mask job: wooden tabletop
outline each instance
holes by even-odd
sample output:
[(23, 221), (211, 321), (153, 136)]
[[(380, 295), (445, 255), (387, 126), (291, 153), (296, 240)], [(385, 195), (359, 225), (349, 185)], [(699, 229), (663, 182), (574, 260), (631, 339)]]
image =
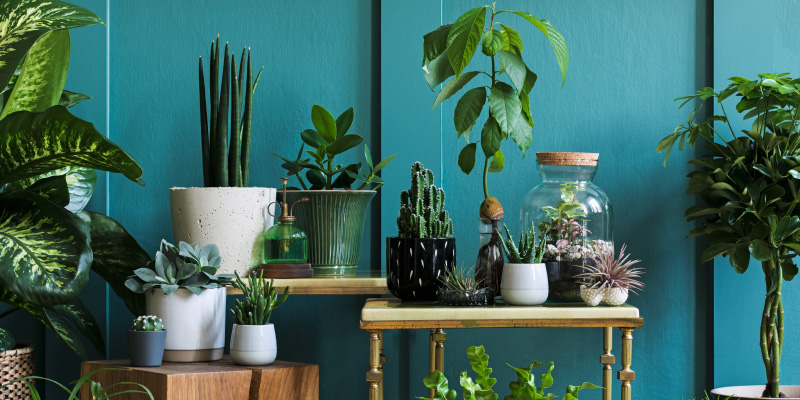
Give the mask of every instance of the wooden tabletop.
[(519, 327), (643, 327), (643, 321), (637, 308), (626, 304), (618, 307), (599, 306), (591, 307), (582, 303), (548, 303), (538, 306), (515, 306), (499, 302), (495, 305), (479, 307), (455, 307), (441, 306), (431, 302), (402, 302), (397, 299), (368, 299), (361, 313), (361, 329), (444, 329), (467, 328)]
[[(288, 286), (292, 295), (379, 295), (390, 294), (386, 282), (386, 278), (381, 271), (360, 271), (355, 275), (336, 277), (329, 276), (309, 278), (291, 279), (275, 279), (274, 284), (280, 293)], [(240, 290), (234, 287), (228, 287), (227, 292), (228, 295), (239, 295), (243, 293)]]

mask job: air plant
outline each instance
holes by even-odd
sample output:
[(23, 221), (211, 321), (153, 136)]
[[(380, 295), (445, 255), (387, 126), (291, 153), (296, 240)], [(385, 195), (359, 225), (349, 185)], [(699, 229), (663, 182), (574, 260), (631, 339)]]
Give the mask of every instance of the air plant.
[(475, 279), (472, 269), (463, 266), (461, 267), (456, 267), (445, 272), (439, 279), (442, 283), (445, 289), (457, 291), (472, 291), (480, 289), (480, 285), (484, 279)]
[(506, 238), (503, 238), (502, 234), (496, 230), (501, 243), (510, 263), (519, 263), (523, 264), (540, 263), (544, 254), (546, 246), (545, 236), (541, 234), (538, 246), (535, 241), (536, 235), (535, 236), (536, 227), (532, 224), (528, 231), (524, 232), (520, 238), (519, 242), (519, 246), (515, 245), (513, 238), (508, 229), (504, 224)]
[(644, 272), (643, 268), (632, 267), (642, 260), (629, 260), (629, 254), (625, 254), (626, 247), (624, 243), (618, 255), (615, 259), (615, 251), (613, 245), (609, 251), (593, 256), (594, 266), (579, 266), (588, 272), (576, 275), (576, 278), (588, 280), (585, 285), (591, 289), (608, 289), (619, 288), (628, 290), (635, 293), (637, 289), (643, 291), (645, 284), (638, 280)]

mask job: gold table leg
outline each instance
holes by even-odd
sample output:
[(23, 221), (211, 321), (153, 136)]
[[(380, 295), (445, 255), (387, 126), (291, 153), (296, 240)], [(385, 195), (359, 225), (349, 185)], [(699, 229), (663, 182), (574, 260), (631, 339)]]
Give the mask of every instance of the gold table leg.
[[(381, 373), (381, 378), (383, 373), (383, 366), (386, 362), (386, 358), (383, 352), (384, 348), (383, 331), (379, 331), (378, 336), (379, 334), (379, 349), (380, 353), (379, 360), (379, 370)], [(383, 379), (379, 380), (379, 400), (383, 400), (384, 396)]]
[[(433, 372), (436, 368), (436, 363), (435, 354), (436, 344), (434, 340), (434, 336), (436, 331), (435, 329), (429, 329), (430, 332), (429, 337), (429, 374)], [(435, 390), (431, 388), (429, 391), (429, 398), (433, 399), (435, 394)]]
[(369, 330), (370, 350), (370, 368), (366, 375), (366, 381), (369, 382), (369, 400), (380, 400), (380, 386), (382, 385), (383, 375), (382, 377), (380, 358), (381, 338), (382, 332), (379, 330)]
[(632, 334), (635, 328), (620, 328), (623, 333), (622, 338), (622, 369), (617, 374), (617, 378), (622, 382), (621, 389), (621, 400), (631, 400), (631, 381), (635, 380), (635, 372), (630, 368), (632, 363)]
[(612, 366), (615, 362), (615, 357), (612, 353), (612, 345), (613, 341), (612, 334), (612, 327), (603, 327), (603, 348), (604, 352), (600, 357), (600, 361), (603, 365), (602, 383), (603, 389), (602, 400), (612, 400)]
[(444, 371), (444, 343), (446, 340), (446, 333), (444, 333), (442, 329), (437, 329), (434, 335), (434, 340), (436, 344), (435, 353), (435, 357), (436, 369), (443, 373)]

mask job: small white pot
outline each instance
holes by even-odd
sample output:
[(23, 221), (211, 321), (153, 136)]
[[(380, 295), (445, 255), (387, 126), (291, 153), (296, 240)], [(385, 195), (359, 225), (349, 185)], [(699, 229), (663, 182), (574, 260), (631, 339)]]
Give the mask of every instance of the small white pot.
[(603, 299), (605, 294), (605, 289), (595, 288), (591, 288), (584, 285), (581, 285), (580, 291), (581, 299), (588, 305), (593, 307), (599, 305)]
[(230, 351), (231, 357), (236, 364), (245, 365), (268, 365), (275, 361), (277, 353), (277, 346), (274, 325), (270, 323), (266, 325), (245, 325), (233, 324), (231, 336)]
[(147, 315), (155, 315), (161, 318), (167, 333), (163, 360), (171, 362), (193, 362), (217, 360), (222, 358), (225, 343), (226, 287), (214, 289), (203, 289), (199, 295), (195, 295), (187, 289), (180, 288), (168, 296), (164, 296), (160, 288), (153, 289), (145, 293)]
[(538, 305), (543, 303), (547, 300), (549, 288), (547, 273), (545, 264), (541, 263), (535, 264), (504, 263), (501, 281), (501, 296), (506, 303), (516, 305)]
[(629, 294), (628, 289), (620, 288), (606, 288), (603, 298), (603, 303), (607, 305), (614, 306), (618, 306), (624, 304), (628, 298)]
[[(765, 400), (761, 396), (766, 386), (762, 384), (763, 385), (741, 386), (737, 386), (717, 388), (711, 391), (712, 396), (718, 396), (719, 399), (727, 399), (730, 395), (732, 400)], [(800, 400), (800, 386), (780, 385), (780, 392), (787, 396), (780, 399), (784, 400)]]
[(273, 219), (265, 212), (268, 205), (275, 201), (276, 189), (272, 188), (244, 187), (210, 187), (206, 188), (170, 188), (171, 215), (175, 244), (181, 241), (200, 246), (214, 243), (219, 247), (222, 263), (218, 273), (232, 274), (237, 270), (242, 271), (259, 264), (263, 258), (263, 232), (273, 225)]

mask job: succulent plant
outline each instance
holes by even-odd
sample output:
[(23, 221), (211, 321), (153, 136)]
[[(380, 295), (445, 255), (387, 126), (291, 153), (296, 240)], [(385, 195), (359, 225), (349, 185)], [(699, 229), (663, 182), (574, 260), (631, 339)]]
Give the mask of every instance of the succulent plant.
[[(220, 43), (218, 35), (216, 41), (212, 41), (210, 56), (210, 111), (206, 107), (206, 86), (201, 56), (199, 64), (200, 112), (201, 120), (201, 137), (204, 183), (205, 187), (248, 187), (253, 105), (253, 96), (262, 72), (263, 67), (253, 81), (252, 61), (249, 49), (245, 47), (242, 51), (239, 72), (237, 76), (235, 55), (231, 53), (227, 42), (225, 47), (221, 88), (219, 78)], [(227, 143), (230, 135), (230, 144)]]
[(521, 235), (519, 242), (519, 246), (515, 245), (513, 238), (508, 229), (504, 224), (506, 238), (503, 238), (502, 234), (496, 230), (501, 243), (510, 263), (519, 263), (523, 264), (540, 263), (544, 254), (546, 246), (546, 242), (542, 234), (537, 246), (535, 236), (536, 229), (532, 223), (528, 230)]
[(162, 239), (160, 249), (156, 254), (155, 261), (150, 261), (146, 267), (135, 270), (134, 275), (128, 278), (125, 283), (126, 287), (135, 293), (143, 293), (154, 288), (159, 287), (164, 295), (169, 295), (179, 288), (184, 288), (199, 295), (203, 289), (217, 288), (230, 283), (228, 278), (215, 275), (221, 263), (221, 259), (218, 247), (212, 243), (201, 248), (181, 241), (178, 248)]
[(452, 269), (446, 271), (439, 279), (445, 288), (449, 290), (469, 291), (480, 289), (480, 284), (482, 283), (482, 279), (476, 280), (472, 268), (468, 268), (461, 266), (463, 267), (455, 267)]
[(263, 276), (263, 270), (258, 276), (251, 274), (248, 278), (247, 284), (242, 280), (238, 272), (235, 273), (236, 277), (235, 285), (242, 291), (244, 296), (242, 300), (235, 300), (234, 308), (230, 311), (236, 323), (240, 325), (268, 325), (272, 311), (277, 308), (285, 302), (289, 294), (289, 287), (286, 287), (281, 298), (279, 300), (277, 291), (274, 287), (274, 280), (267, 281)]
[(615, 259), (615, 252), (613, 244), (609, 250), (593, 256), (594, 266), (591, 265), (579, 266), (587, 271), (574, 277), (586, 280), (586, 286), (593, 289), (616, 288), (620, 288), (629, 290), (635, 293), (637, 289), (643, 291), (645, 284), (638, 280), (644, 272), (643, 268), (632, 267), (642, 260), (629, 260), (629, 254), (625, 254), (626, 247), (624, 243), (620, 250), (619, 254)]
[(434, 185), (434, 174), (419, 162), (415, 162), (411, 169), (411, 189), (401, 192), (401, 202), (400, 215), (397, 220), (398, 230), (398, 236), (402, 238), (447, 238), (453, 236), (453, 225), (448, 213), (444, 208), (445, 200), (445, 194), (444, 190)]
[(136, 318), (133, 322), (133, 330), (138, 331), (163, 331), (163, 324), (161, 318), (156, 316), (148, 315), (146, 316), (140, 316)]

